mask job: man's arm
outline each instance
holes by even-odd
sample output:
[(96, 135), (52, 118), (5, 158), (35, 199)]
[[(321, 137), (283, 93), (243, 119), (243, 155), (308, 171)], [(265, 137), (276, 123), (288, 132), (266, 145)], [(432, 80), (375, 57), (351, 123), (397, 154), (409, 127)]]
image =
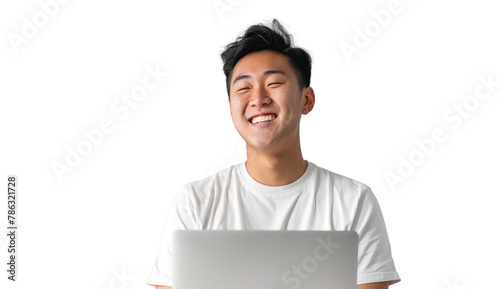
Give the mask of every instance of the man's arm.
[[(165, 286), (157, 285), (156, 286), (155, 285), (156, 289), (171, 289), (173, 288), (169, 286)], [(367, 288), (370, 289), (372, 288)]]
[(357, 285), (357, 289), (388, 289), (389, 285), (393, 283), (394, 282), (379, 282), (375, 283), (372, 283)]

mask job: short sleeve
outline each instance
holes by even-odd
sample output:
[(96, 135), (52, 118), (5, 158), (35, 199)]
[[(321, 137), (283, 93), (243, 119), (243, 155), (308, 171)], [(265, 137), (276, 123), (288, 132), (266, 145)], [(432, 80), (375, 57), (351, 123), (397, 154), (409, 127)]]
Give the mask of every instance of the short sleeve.
[(188, 192), (184, 187), (176, 196), (168, 212), (163, 228), (159, 247), (157, 256), (151, 272), (147, 280), (147, 284), (152, 285), (172, 286), (172, 236), (174, 231), (179, 230), (189, 230), (196, 229), (196, 209), (194, 203), (190, 197), (189, 190)]
[(383, 216), (379, 205), (371, 189), (368, 189), (361, 195), (353, 225), (353, 229), (359, 234), (358, 261), (358, 271), (357, 284), (373, 283), (377, 282), (392, 281), (395, 283), (400, 281), (399, 275), (395, 268), (394, 262), (392, 256), (390, 244)]

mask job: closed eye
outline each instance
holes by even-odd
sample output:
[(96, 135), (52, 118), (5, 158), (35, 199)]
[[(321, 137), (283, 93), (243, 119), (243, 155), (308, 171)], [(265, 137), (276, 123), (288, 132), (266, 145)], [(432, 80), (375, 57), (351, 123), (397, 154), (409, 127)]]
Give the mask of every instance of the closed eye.
[(277, 86), (282, 84), (284, 83), (278, 82), (272, 82), (274, 83), (269, 83), (268, 86)]
[(249, 90), (251, 88), (247, 87), (244, 87), (239, 89), (236, 91), (239, 92), (246, 90)]

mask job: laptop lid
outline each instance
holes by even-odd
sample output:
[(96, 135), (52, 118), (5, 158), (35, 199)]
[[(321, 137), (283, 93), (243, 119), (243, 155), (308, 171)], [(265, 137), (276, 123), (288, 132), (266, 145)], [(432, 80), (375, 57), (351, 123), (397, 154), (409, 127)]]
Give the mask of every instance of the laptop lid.
[(357, 266), (358, 236), (355, 231), (235, 231), (183, 230), (174, 232), (173, 241), (173, 289), (182, 289), (320, 289), (325, 288), (334, 289), (356, 289)]

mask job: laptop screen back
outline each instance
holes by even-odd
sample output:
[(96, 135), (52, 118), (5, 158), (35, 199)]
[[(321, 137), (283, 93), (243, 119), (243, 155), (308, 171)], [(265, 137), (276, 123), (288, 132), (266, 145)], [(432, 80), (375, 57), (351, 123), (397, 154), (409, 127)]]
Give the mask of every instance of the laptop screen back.
[(173, 239), (174, 253), (173, 289), (268, 289), (272, 288), (281, 289), (356, 289), (356, 284), (358, 237), (356, 232), (337, 231), (199, 231), (187, 230), (189, 231), (175, 231)]

